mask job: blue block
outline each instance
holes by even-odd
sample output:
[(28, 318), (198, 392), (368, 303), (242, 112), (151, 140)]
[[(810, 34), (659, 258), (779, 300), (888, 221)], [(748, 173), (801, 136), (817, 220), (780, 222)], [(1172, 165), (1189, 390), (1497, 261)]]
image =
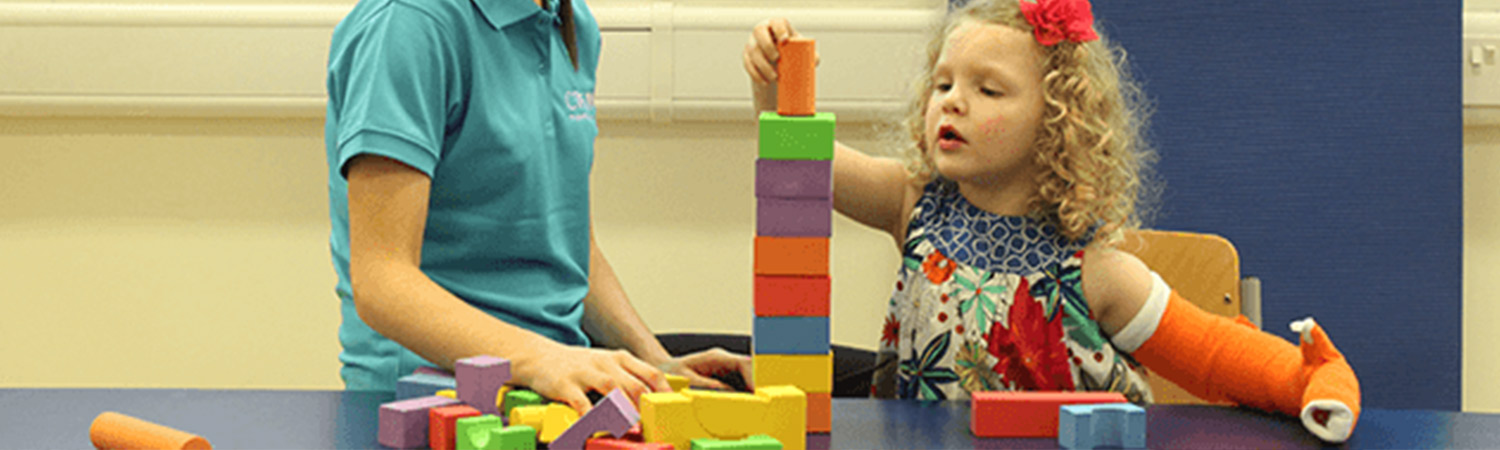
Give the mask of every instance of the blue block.
[(456, 389), (456, 380), (450, 377), (446, 377), (425, 373), (415, 373), (398, 379), (396, 390), (396, 400), (401, 400), (434, 395), (438, 390)]
[(1102, 447), (1131, 448), (1146, 448), (1146, 415), (1143, 408), (1129, 403), (1110, 403), (1108, 404), (1082, 404), (1064, 405), (1060, 407), (1059, 416), (1058, 442), (1061, 447), (1072, 449), (1090, 449)]
[(755, 317), (753, 329), (753, 345), (755, 354), (809, 354), (824, 355), (830, 353), (830, 321), (828, 317), (792, 317)]

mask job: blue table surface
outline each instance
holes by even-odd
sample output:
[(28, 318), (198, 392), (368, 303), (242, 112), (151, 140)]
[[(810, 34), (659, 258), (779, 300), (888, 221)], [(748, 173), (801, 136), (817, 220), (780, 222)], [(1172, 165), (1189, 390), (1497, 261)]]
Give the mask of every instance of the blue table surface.
[[(201, 435), (219, 449), (377, 448), (377, 408), (394, 397), (390, 393), (333, 391), (140, 389), (11, 389), (0, 389), (0, 448), (90, 448), (88, 426), (100, 412), (115, 411)], [(833, 431), (830, 444), (833, 449), (1057, 448), (1056, 439), (979, 439), (968, 431), (969, 404), (961, 401), (931, 402), (838, 398), (833, 401)], [(1319, 447), (1324, 445), (1292, 418), (1236, 408), (1209, 406), (1155, 405), (1147, 408), (1149, 448), (1258, 448)], [(1444, 411), (1371, 409), (1364, 411), (1353, 437), (1344, 445), (1353, 448), (1500, 448), (1500, 415)]]

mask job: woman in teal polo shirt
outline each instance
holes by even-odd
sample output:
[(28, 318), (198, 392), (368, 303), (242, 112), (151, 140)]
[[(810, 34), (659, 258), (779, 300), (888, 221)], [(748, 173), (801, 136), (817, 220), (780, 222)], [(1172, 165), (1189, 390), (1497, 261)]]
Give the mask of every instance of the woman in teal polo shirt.
[[(599, 27), (582, 0), (361, 0), (334, 31), (329, 61), (326, 139), (332, 231), (330, 240), (342, 306), (342, 376), (348, 389), (393, 390), (396, 379), (428, 363), (450, 369), (454, 360), (485, 353), (510, 359), (514, 383), (585, 411), (587, 390), (606, 393), (618, 386), (635, 398), (644, 392), (668, 390), (661, 370), (684, 374), (700, 386), (725, 387), (701, 375), (737, 371), (749, 380), (749, 358), (716, 350), (673, 359), (638, 317), (593, 238), (589, 205), (589, 179), (597, 130), (593, 98), (600, 43)], [(589, 334), (602, 346), (624, 350), (591, 350)]]

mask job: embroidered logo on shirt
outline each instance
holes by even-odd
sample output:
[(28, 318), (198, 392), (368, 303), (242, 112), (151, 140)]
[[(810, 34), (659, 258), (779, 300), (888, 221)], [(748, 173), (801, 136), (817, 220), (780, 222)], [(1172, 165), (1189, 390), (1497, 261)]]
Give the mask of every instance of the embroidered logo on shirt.
[(594, 120), (594, 92), (585, 93), (577, 91), (568, 91), (565, 95), (565, 103), (569, 110), (569, 118), (575, 121)]

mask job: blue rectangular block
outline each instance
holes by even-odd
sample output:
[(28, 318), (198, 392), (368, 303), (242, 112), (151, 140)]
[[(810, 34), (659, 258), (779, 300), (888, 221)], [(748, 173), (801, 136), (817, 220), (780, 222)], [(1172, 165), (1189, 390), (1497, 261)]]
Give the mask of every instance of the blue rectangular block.
[(434, 395), (439, 390), (456, 389), (456, 382), (454, 378), (440, 376), (427, 373), (415, 373), (398, 379), (396, 390), (396, 400), (401, 400)]
[(1136, 405), (1128, 403), (1111, 403), (1109, 404), (1074, 404), (1061, 406), (1059, 412), (1059, 425), (1058, 442), (1061, 447), (1072, 449), (1090, 449), (1102, 447), (1127, 448), (1144, 448), (1146, 444), (1146, 415), (1144, 409)]
[(816, 199), (795, 199), (761, 198), (757, 202), (757, 235), (783, 237), (831, 237), (832, 205), (832, 198)]
[(830, 339), (830, 321), (828, 317), (755, 317), (753, 329), (753, 349), (755, 354), (810, 354), (823, 355), (831, 352)]
[(758, 159), (756, 163), (756, 184), (755, 193), (758, 198), (809, 199), (824, 199), (832, 197), (831, 160), (790, 160)]

